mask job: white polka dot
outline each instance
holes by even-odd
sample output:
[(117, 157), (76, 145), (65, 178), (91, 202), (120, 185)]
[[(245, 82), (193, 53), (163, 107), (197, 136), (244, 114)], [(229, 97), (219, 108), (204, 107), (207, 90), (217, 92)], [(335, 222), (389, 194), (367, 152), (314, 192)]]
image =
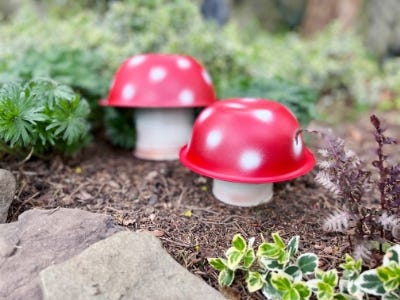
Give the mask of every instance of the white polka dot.
[(242, 101), (249, 102), (257, 102), (257, 98), (242, 98)]
[(208, 148), (214, 148), (218, 146), (221, 142), (222, 138), (222, 135), (220, 131), (218, 130), (212, 130), (212, 132), (211, 130), (207, 136), (206, 141), (206, 143)]
[(178, 96), (181, 103), (186, 105), (191, 104), (194, 102), (194, 96), (193, 92), (189, 89), (185, 89), (180, 92), (179, 96)]
[(124, 86), (122, 92), (122, 96), (124, 100), (132, 100), (136, 92), (134, 85), (128, 84)]
[(257, 169), (261, 165), (262, 161), (262, 156), (257, 151), (253, 150), (247, 150), (241, 154), (239, 161), (240, 167), (245, 171), (249, 171)]
[(209, 74), (206, 70), (203, 70), (202, 72), (202, 76), (205, 82), (209, 85), (213, 84), (212, 83), (212, 80), (210, 75)]
[(228, 107), (238, 109), (242, 109), (246, 107), (245, 105), (238, 103), (226, 103), (225, 106)]
[(188, 59), (184, 58), (180, 58), (177, 60), (177, 64), (180, 69), (187, 69), (191, 66), (191, 62)]
[(128, 63), (129, 66), (132, 67), (136, 66), (140, 64), (146, 60), (146, 57), (142, 55), (138, 55), (140, 56), (135, 56), (130, 59)]
[(301, 154), (303, 149), (303, 145), (301, 136), (299, 135), (298, 137), (293, 139), (293, 151), (294, 155), (296, 158), (300, 157)]
[(254, 116), (260, 120), (265, 122), (269, 122), (273, 119), (273, 115), (271, 111), (263, 109), (259, 109), (254, 111)]
[(167, 71), (162, 67), (154, 67), (150, 70), (149, 75), (149, 79), (154, 82), (158, 82), (163, 80), (166, 76), (167, 75)]
[(204, 109), (201, 113), (198, 118), (199, 122), (202, 122), (208, 118), (213, 112), (213, 108), (207, 108), (205, 109)]

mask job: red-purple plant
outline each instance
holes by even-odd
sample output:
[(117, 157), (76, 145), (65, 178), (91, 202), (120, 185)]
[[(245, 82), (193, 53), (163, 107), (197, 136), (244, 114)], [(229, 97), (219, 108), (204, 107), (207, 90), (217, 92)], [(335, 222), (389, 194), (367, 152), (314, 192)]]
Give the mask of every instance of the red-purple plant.
[(335, 211), (326, 218), (323, 226), (324, 230), (334, 232), (343, 232), (348, 236), (349, 244), (355, 258), (361, 258), (367, 262), (371, 257), (371, 241), (379, 242), (379, 249), (382, 254), (382, 244), (393, 241), (400, 238), (400, 217), (399, 213), (400, 195), (400, 163), (393, 165), (388, 161), (388, 156), (384, 154), (384, 146), (397, 143), (396, 139), (386, 136), (379, 120), (376, 116), (372, 114), (371, 121), (375, 129), (374, 137), (377, 143), (377, 159), (371, 163), (378, 171), (378, 177), (374, 178), (372, 173), (364, 168), (365, 166), (354, 152), (346, 149), (344, 140), (327, 135), (323, 135), (326, 145), (324, 149), (319, 150), (322, 159), (318, 164), (320, 169), (316, 177), (316, 181), (326, 188), (334, 195)]

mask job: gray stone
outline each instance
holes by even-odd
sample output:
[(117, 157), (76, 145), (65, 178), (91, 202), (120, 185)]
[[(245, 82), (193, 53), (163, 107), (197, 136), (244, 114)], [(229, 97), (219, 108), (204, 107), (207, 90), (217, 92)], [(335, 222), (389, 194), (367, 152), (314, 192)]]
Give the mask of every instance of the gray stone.
[(4, 223), (6, 221), (9, 207), (13, 199), (15, 193), (16, 187), (16, 182), (14, 177), (11, 172), (8, 171), (3, 169), (0, 169), (0, 223)]
[(168, 299), (179, 300), (214, 300), (225, 299), (222, 295), (202, 280), (189, 272), (175, 261), (163, 248), (159, 240), (151, 234), (142, 232), (138, 233), (124, 231), (94, 244), (78, 255), (63, 263), (51, 266), (41, 272), (40, 276), (45, 300), (87, 300), (94, 299), (115, 300), (119, 299), (140, 300)]
[(60, 263), (76, 255), (94, 243), (113, 234), (121, 229), (112, 223), (112, 217), (74, 209), (62, 209), (44, 210), (34, 209), (23, 213), (15, 223), (0, 224), (0, 299), (14, 300), (19, 299), (42, 299), (42, 295), (39, 282), (39, 272), (50, 265)]

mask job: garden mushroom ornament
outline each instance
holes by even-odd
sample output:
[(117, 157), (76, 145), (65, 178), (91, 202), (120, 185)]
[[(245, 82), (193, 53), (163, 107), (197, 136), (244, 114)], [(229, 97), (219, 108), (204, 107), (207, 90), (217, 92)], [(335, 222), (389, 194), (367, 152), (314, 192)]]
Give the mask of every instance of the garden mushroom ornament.
[(135, 108), (136, 136), (136, 144), (134, 154), (137, 158), (153, 160), (171, 160), (178, 159), (180, 148), (189, 140), (194, 120), (194, 107), (208, 106), (216, 101), (215, 94), (211, 79), (205, 68), (192, 57), (174, 54), (145, 54), (133, 56), (124, 61), (116, 73), (110, 87), (108, 98), (100, 101), (100, 105), (107, 106), (131, 108)]
[(315, 159), (313, 155), (304, 145), (298, 121), (291, 111), (283, 105), (271, 100), (247, 98), (236, 98), (221, 101), (203, 110), (194, 123), (192, 135), (188, 143), (180, 150), (180, 160), (186, 167), (199, 174), (213, 178), (212, 192), (217, 199), (228, 204), (239, 206), (255, 206), (269, 201), (273, 194), (273, 183), (290, 180), (305, 174), (315, 166)]

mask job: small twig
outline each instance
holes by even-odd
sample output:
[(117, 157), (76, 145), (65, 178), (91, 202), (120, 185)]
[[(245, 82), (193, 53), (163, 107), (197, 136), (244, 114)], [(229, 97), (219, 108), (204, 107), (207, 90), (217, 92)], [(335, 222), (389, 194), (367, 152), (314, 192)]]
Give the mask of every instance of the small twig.
[(178, 198), (176, 203), (176, 207), (180, 207), (183, 197), (183, 196), (186, 192), (186, 188), (184, 188), (180, 194)]
[(19, 167), (26, 163), (32, 156), (34, 151), (34, 147), (32, 147), (30, 151), (26, 157), (21, 161), (16, 164), (16, 167)]
[(104, 182), (100, 187), (96, 193), (93, 197), (93, 198), (97, 198), (100, 193), (101, 193), (103, 189), (106, 184)]
[(180, 246), (188, 248), (193, 248), (194, 246), (195, 245), (190, 245), (180, 242), (169, 239), (168, 238), (160, 237), (160, 239), (162, 239), (164, 241), (172, 243), (177, 245)]
[(58, 211), (60, 208), (60, 206), (59, 206), (54, 209), (46, 213), (49, 215), (51, 215)]
[[(19, 215), (20, 209), (21, 211), (22, 206), (28, 203), (38, 195), (41, 193), (39, 192), (37, 192), (31, 196), (27, 199), (26, 199), (23, 201), (21, 203), (18, 207), (17, 211), (14, 213), (17, 215)], [(22, 193), (22, 188), (21, 191)], [(19, 194), (18, 197), (19, 199)]]
[(316, 130), (312, 130), (304, 129), (301, 128), (297, 130), (295, 136), (296, 143), (298, 143), (298, 138), (301, 133), (305, 132), (311, 134), (317, 134), (322, 136), (323, 134), (320, 132)]
[(197, 211), (202, 211), (216, 215), (220, 213), (213, 211), (210, 209), (206, 208), (202, 208), (191, 206), (185, 206), (185, 208), (190, 210)]

